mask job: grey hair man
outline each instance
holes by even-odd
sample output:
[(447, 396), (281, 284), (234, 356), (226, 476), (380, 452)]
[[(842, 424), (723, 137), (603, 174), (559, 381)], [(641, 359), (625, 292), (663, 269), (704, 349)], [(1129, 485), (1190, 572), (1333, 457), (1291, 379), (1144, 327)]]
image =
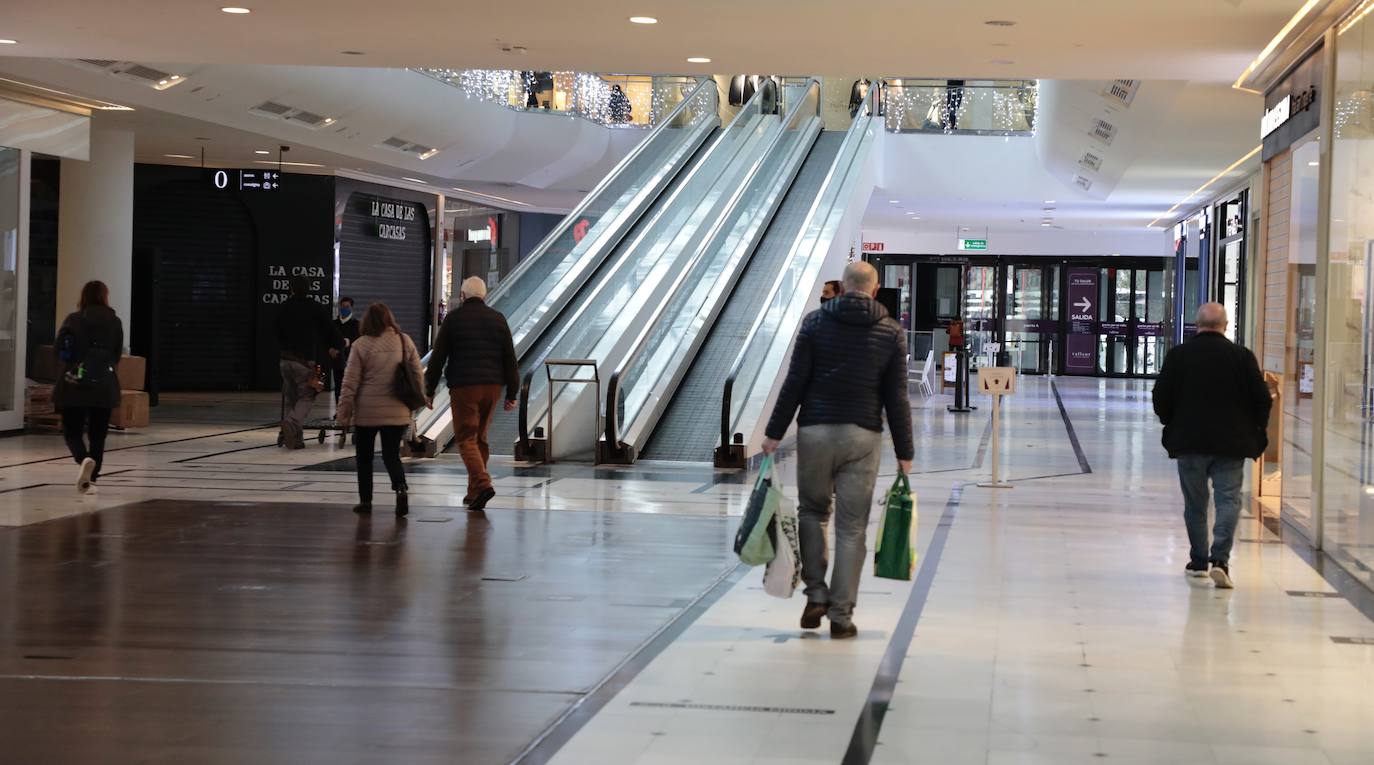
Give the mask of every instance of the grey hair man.
[[(804, 318), (794, 347), (789, 369), (765, 433), (764, 453), (775, 454), (795, 415), (799, 426), (797, 437), (800, 535), (803, 578), (807, 597), (800, 625), (806, 629), (819, 628), (822, 616), (829, 616), (832, 638), (851, 638), (858, 634), (852, 618), (861, 573), (867, 557), (866, 534), (881, 454), (884, 411), (901, 472), (909, 472), (914, 455), (910, 406), (907, 391), (906, 346), (903, 330), (874, 298), (879, 287), (877, 271), (867, 262), (854, 262), (845, 267), (844, 292)], [(829, 566), (826, 533), (834, 495), (836, 562), (829, 585), (826, 580)]]
[(510, 412), (515, 406), (520, 385), (518, 366), (510, 329), (503, 315), (486, 305), (487, 286), (483, 280), (474, 276), (462, 281), (459, 296), (461, 304), (446, 315), (435, 341), (426, 375), (426, 392), (431, 402), (441, 380), (446, 381), (450, 394), (455, 442), (468, 474), (468, 484), (464, 502), (472, 512), (481, 512), (496, 494), (487, 466), (490, 456), (486, 433), (505, 389), (504, 408)]
[[(1258, 458), (1268, 446), (1267, 428), (1272, 400), (1254, 354), (1225, 337), (1228, 321), (1224, 306), (1209, 302), (1197, 310), (1198, 335), (1168, 352), (1153, 392), (1154, 409), (1163, 425), (1162, 445), (1176, 462), (1184, 500), (1184, 517), (1190, 544), (1190, 560), (1184, 570), (1189, 577), (1211, 577), (1217, 588), (1230, 589), (1234, 586), (1229, 569), (1229, 559), (1239, 516), (1245, 459)], [(1214, 497), (1216, 516), (1209, 547), (1207, 516), (1209, 480)]]

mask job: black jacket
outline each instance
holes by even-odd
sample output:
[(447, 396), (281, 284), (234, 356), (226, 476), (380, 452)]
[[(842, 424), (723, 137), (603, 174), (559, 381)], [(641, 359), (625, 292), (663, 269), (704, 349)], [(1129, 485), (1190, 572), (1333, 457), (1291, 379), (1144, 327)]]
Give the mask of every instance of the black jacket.
[(122, 323), (113, 310), (104, 306), (90, 306), (82, 311), (74, 312), (66, 317), (59, 330), (55, 344), (56, 351), (62, 363), (63, 375), (54, 386), (53, 399), (55, 408), (102, 408), (113, 409), (119, 405), (121, 392), (117, 375), (109, 374), (105, 382), (97, 386), (79, 386), (66, 381), (66, 371), (73, 371), (86, 356), (88, 349), (95, 346), (105, 349), (110, 359), (116, 363), (121, 358), (124, 341)]
[(767, 437), (781, 440), (800, 406), (799, 425), (854, 424), (872, 431), (882, 432), (882, 414), (885, 409), (897, 457), (907, 461), (914, 457), (910, 404), (908, 398), (906, 343), (903, 331), (878, 301), (860, 293), (849, 293), (830, 301), (804, 318), (793, 351), (789, 370), (766, 430)]
[(290, 298), (281, 304), (275, 321), (275, 335), (282, 357), (303, 362), (327, 362), (325, 355), (330, 348), (343, 351), (344, 343), (336, 324), (323, 306), (308, 298), (296, 296)]
[(443, 375), (449, 388), (477, 385), (504, 385), (507, 391), (506, 400), (517, 400), (520, 384), (519, 373), (511, 333), (504, 316), (480, 299), (469, 298), (445, 317), (434, 345), (425, 374), (427, 395), (433, 396)]
[(1154, 409), (1164, 426), (1162, 443), (1172, 459), (1182, 455), (1203, 455), (1238, 458), (1258, 458), (1268, 446), (1267, 429), (1272, 399), (1252, 351), (1233, 343), (1220, 333), (1203, 332), (1168, 352), (1153, 392)]

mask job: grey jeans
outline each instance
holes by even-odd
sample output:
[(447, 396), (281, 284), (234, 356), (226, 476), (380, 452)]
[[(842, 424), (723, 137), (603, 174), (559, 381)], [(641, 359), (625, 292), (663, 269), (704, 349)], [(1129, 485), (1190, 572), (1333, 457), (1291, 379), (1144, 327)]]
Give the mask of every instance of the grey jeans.
[[(800, 428), (798, 434), (799, 525), (803, 580), (808, 603), (828, 603), (828, 616), (833, 624), (850, 624), (862, 571), (867, 559), (866, 537), (881, 451), (882, 434), (853, 425), (817, 425)], [(827, 530), (831, 513), (832, 494), (834, 498), (836, 522), (836, 556), (834, 572), (827, 587), (826, 576), (829, 565)]]
[(283, 417), (281, 428), (284, 444), (289, 447), (303, 446), (303, 425), (313, 406), (316, 392), (309, 384), (313, 371), (310, 367), (303, 363), (282, 358), (280, 362), (283, 389)]

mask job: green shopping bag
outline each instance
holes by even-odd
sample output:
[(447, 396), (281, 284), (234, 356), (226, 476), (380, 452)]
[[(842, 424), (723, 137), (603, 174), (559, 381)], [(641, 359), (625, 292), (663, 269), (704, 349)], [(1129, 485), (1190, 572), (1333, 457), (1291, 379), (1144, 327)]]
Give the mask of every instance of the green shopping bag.
[(772, 455), (765, 457), (734, 542), (734, 551), (743, 563), (752, 566), (770, 563), (776, 555), (773, 539), (773, 521), (782, 495), (775, 478)]
[(900, 472), (886, 496), (884, 512), (880, 522), (874, 560), (874, 573), (876, 577), (900, 580), (911, 580), (917, 556), (911, 541), (916, 520), (916, 499), (910, 488), (908, 477)]

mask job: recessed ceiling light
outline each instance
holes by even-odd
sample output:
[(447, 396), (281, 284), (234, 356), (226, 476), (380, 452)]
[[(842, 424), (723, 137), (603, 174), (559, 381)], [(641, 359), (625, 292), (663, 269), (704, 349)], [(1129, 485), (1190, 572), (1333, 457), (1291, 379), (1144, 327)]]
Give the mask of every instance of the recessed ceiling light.
[(315, 163), (282, 161), (274, 160), (255, 160), (255, 164), (260, 164), (272, 166), (285, 166), (296, 167), (319, 168), (325, 167), (324, 165)]
[(913, 215), (912, 220), (919, 220), (922, 219), (918, 216), (914, 216)]
[(269, 155), (271, 151), (265, 150), (255, 150), (254, 154), (261, 155)]
[(0, 39), (0, 44), (12, 45), (17, 44), (18, 41), (13, 39)]
[(1046, 222), (1042, 222), (1040, 225), (1043, 227), (1048, 227), (1052, 226), (1052, 223)]
[(1048, 205), (1052, 205), (1056, 203), (1055, 200), (1044, 200), (1043, 204)]
[(893, 199), (894, 200), (889, 200), (890, 204), (899, 204), (899, 200)]
[(1309, 163), (1308, 161), (1308, 166), (1312, 167), (1316, 167), (1320, 165), (1318, 161), (1310, 161)]
[(629, 22), (637, 24), (650, 25), (658, 23), (657, 19), (653, 17), (643, 16), (633, 16), (629, 18)]
[(194, 159), (194, 157), (190, 155), (178, 154), (166, 154), (163, 156), (167, 158), (184, 159)]
[(706, 57), (690, 57), (686, 59), (688, 63), (701, 64), (711, 63), (711, 59)]
[(985, 25), (996, 27), (1008, 27), (1015, 26), (1017, 22), (1008, 20), (989, 20), (984, 22)]
[(428, 182), (424, 180), (410, 177), (403, 177), (403, 180), (409, 181), (422, 184), (427, 184)]
[(961, 227), (960, 230), (963, 231), (968, 231), (971, 229), (968, 227)]
[(220, 10), (224, 13), (231, 14), (242, 15), (251, 13), (250, 9), (242, 7), (222, 7)]

